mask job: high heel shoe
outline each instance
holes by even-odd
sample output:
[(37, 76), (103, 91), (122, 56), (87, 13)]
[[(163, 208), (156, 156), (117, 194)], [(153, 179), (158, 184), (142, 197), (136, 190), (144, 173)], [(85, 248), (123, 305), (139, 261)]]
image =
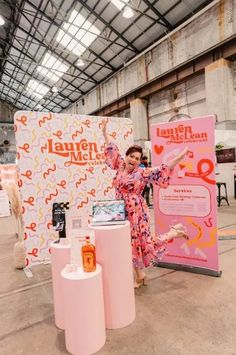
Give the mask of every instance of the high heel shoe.
[(177, 236), (173, 237), (173, 239), (176, 238), (184, 238), (188, 240), (189, 238), (189, 236), (188, 236), (184, 227), (181, 223), (177, 223), (179, 224), (176, 224), (172, 226), (171, 225), (171, 229), (174, 229), (176, 233), (176, 235)]
[(144, 275), (141, 279), (136, 278), (138, 279), (136, 279), (134, 284), (134, 288), (140, 288), (142, 286), (147, 286), (148, 284), (148, 280), (149, 280), (147, 276), (148, 275)]

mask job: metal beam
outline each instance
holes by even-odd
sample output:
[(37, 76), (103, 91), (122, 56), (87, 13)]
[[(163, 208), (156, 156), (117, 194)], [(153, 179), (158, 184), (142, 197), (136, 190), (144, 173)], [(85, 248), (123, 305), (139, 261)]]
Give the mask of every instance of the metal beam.
[[(59, 29), (61, 28), (61, 24), (63, 23), (58, 24), (54, 19), (49, 16), (44, 12), (42, 11), (36, 6), (29, 1), (28, 2), (29, 4), (38, 11), (41, 15), (45, 17)], [(87, 47), (86, 50), (90, 51), (93, 55), (97, 57), (113, 70), (115, 70), (115, 69), (111, 64), (94, 52), (91, 48), (92, 47)], [(83, 43), (74, 36), (72, 36), (69, 32), (64, 29), (63, 30), (63, 31), (78, 42), (83, 45)], [(83, 70), (79, 69), (80, 70), (83, 72)], [(77, 66), (76, 68), (78, 69)]]
[(158, 16), (158, 18), (162, 20), (164, 24), (167, 28), (169, 31), (173, 30), (173, 27), (160, 12), (147, 0), (143, 0), (143, 1), (149, 8), (150, 9)]
[(111, 31), (115, 33), (118, 37), (119, 38), (125, 42), (128, 46), (132, 48), (132, 49), (136, 54), (139, 53), (138, 49), (133, 45), (124, 37), (114, 28), (112, 27), (110, 23), (107, 22), (98, 14), (85, 2), (87, 1), (80, 0), (79, 1), (83, 7), (84, 7), (98, 19), (107, 27), (111, 29)]

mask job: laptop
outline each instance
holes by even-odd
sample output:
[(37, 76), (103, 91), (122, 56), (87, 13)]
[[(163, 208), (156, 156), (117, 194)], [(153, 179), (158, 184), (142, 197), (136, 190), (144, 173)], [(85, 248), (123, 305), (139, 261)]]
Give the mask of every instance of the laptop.
[(125, 224), (126, 219), (125, 218), (125, 207), (124, 200), (105, 200), (101, 201), (97, 201), (93, 203), (92, 210), (92, 226), (112, 225), (116, 225)]

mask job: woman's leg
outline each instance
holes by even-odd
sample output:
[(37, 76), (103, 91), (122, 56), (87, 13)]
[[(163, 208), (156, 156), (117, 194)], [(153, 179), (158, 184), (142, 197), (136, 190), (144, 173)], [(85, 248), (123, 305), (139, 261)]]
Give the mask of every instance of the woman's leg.
[(146, 275), (143, 270), (144, 269), (134, 267), (134, 269), (136, 276), (136, 280), (140, 280), (144, 278), (143, 277), (147, 276)]
[(148, 282), (147, 276), (143, 270), (144, 269), (134, 267), (135, 275), (136, 275), (134, 285), (135, 288), (138, 288), (143, 285), (147, 285), (147, 280)]

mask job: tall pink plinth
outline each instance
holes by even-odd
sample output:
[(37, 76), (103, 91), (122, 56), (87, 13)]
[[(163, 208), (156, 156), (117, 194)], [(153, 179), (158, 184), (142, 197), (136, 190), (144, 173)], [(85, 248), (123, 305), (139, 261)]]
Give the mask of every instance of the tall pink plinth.
[(66, 264), (70, 263), (70, 245), (65, 245), (55, 242), (51, 242), (51, 265), (52, 275), (53, 295), (54, 305), (55, 323), (58, 328), (64, 329), (64, 311), (62, 291), (62, 287), (61, 272), (63, 268), (64, 268)]
[(105, 314), (106, 328), (111, 329), (115, 329), (125, 327), (134, 321), (135, 317), (135, 300), (133, 280), (132, 254), (131, 249), (130, 223), (127, 221), (125, 225), (101, 226), (91, 227), (95, 232), (96, 255), (97, 261), (102, 267), (103, 271), (103, 288), (104, 292)]
[(66, 347), (69, 352), (75, 355), (88, 355), (96, 352), (104, 346), (106, 338), (105, 327), (104, 305), (102, 281), (102, 271), (101, 266), (97, 264), (96, 272), (83, 273), (83, 271), (69, 272), (64, 269), (61, 273), (62, 278), (65, 318), (65, 331)]

